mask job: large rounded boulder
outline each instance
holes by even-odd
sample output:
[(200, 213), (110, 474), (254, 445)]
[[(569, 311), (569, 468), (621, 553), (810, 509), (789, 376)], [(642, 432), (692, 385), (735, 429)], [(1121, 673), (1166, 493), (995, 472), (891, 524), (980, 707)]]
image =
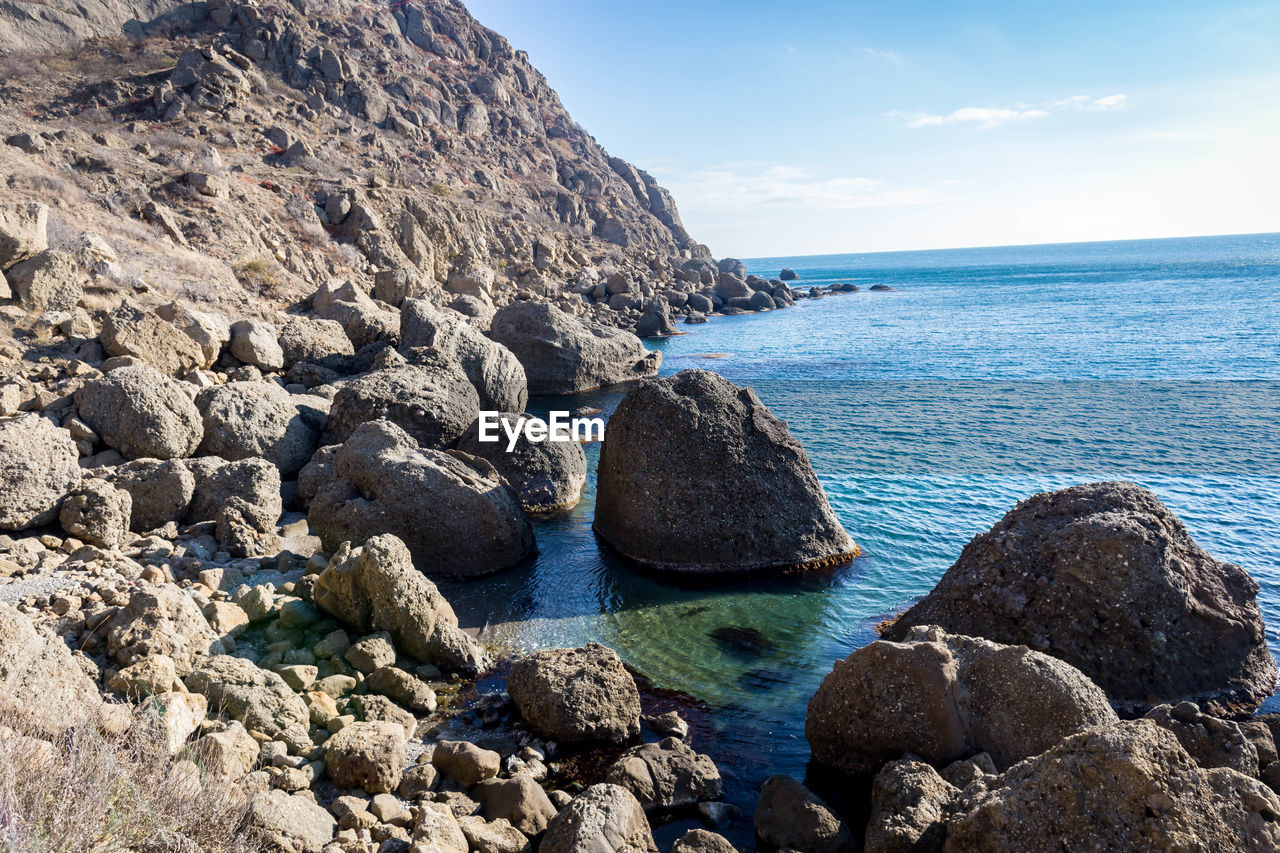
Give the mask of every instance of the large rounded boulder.
[(885, 763), (912, 754), (941, 765), (985, 750), (1001, 769), (1045, 750), (1065, 737), (1089, 727), (1117, 720), (1102, 690), (1069, 664), (1023, 647), (1005, 646), (979, 639), (948, 634), (935, 627), (916, 629), (903, 644), (881, 640), (859, 649), (833, 667), (809, 702), (805, 728), (814, 761), (852, 775), (871, 776)]
[(204, 433), (200, 453), (232, 460), (260, 457), (272, 462), (286, 478), (295, 476), (315, 452), (324, 413), (306, 403), (317, 398), (296, 397), (274, 382), (230, 382), (206, 389), (197, 396), (196, 404), (201, 413)]
[(192, 400), (175, 381), (151, 367), (140, 364), (118, 368), (91, 382), (78, 393), (79, 416), (94, 429), (105, 443), (128, 458), (166, 459), (188, 457), (197, 449), (203, 436), (203, 427), (199, 411)]
[(377, 420), (360, 425), (333, 456), (315, 464), (328, 467), (317, 479), (323, 480), (309, 506), (309, 519), (329, 551), (346, 542), (361, 543), (381, 533), (393, 533), (408, 546), (419, 569), (433, 576), (478, 576), (508, 568), (531, 556), (535, 550), (533, 531), (520, 506), (519, 499), (492, 466), (479, 459), (453, 451), (438, 451), (420, 447), (408, 433), (388, 420)]
[(508, 677), (507, 688), (512, 701), (530, 727), (543, 736), (565, 743), (621, 743), (635, 738), (640, 732), (641, 701), (634, 680), (614, 650), (593, 642), (582, 648), (542, 650), (520, 660), (513, 666)]
[(646, 350), (636, 336), (628, 332), (595, 324), (589, 325), (546, 302), (517, 301), (500, 309), (493, 318), (490, 330), (491, 337), (515, 354), (523, 366), (528, 382), (529, 393), (537, 395), (569, 394), (655, 375), (661, 363), (661, 353)]
[[(492, 432), (498, 435), (499, 441), (480, 441), (480, 419), (462, 435), (457, 445), (458, 450), (486, 460), (504, 477), (520, 497), (525, 510), (534, 513), (553, 512), (570, 508), (578, 502), (586, 480), (587, 460), (581, 445), (575, 441), (529, 441), (522, 430), (527, 415), (501, 414), (496, 417), (500, 423)], [(509, 449), (508, 429), (518, 434), (514, 447)]]
[(787, 570), (836, 565), (857, 556), (859, 549), (838, 521), (801, 445), (750, 389), (739, 388), (713, 372), (687, 369), (675, 375), (645, 382), (630, 390), (609, 421), (599, 463), (594, 528), (600, 537), (628, 560), (648, 569), (705, 574)]
[(1256, 599), (1258, 584), (1238, 566), (1215, 559), (1192, 540), (1182, 523), (1152, 492), (1130, 483), (1106, 481), (1033, 496), (1021, 502), (989, 531), (973, 539), (931, 593), (909, 610), (885, 633), (888, 639), (901, 639), (916, 625), (937, 624), (952, 632), (981, 636), (1003, 643), (1024, 644), (1073, 664), (1105, 690), (1114, 705), (1125, 713), (1142, 713), (1158, 704), (1192, 701), (1219, 715), (1251, 711), (1274, 689), (1277, 672), (1265, 641), (1264, 627)]
[(401, 312), (401, 350), (411, 361), (416, 357), (414, 350), (425, 349), (442, 360), (458, 364), (477, 391), (481, 408), (496, 411), (523, 411), (528, 399), (528, 392), (525, 371), (521, 363), (510, 350), (487, 337), (456, 312), (440, 310), (426, 300), (412, 299), (406, 302)]
[(62, 500), (80, 483), (81, 476), (76, 445), (69, 432), (59, 428), (47, 419), (33, 413), (0, 420), (0, 479), (5, 487), (0, 492), (0, 530), (19, 530), (48, 523), (57, 517)]
[(411, 364), (377, 370), (359, 377), (343, 385), (335, 396), (329, 413), (326, 443), (338, 443), (346, 440), (362, 423), (384, 418), (397, 425), (423, 447), (442, 448), (451, 446), (475, 419), (480, 408), (479, 395), (458, 365), (434, 359), (430, 364)]

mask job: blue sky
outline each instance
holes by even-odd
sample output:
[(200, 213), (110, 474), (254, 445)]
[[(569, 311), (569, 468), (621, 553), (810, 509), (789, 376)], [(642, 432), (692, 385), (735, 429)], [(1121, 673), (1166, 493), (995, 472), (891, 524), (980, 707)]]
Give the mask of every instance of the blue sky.
[(530, 54), (576, 120), (611, 152), (645, 168), (674, 192), (687, 227), (718, 255), (761, 256), (1273, 231), (1280, 230), (1280, 3), (1214, 2), (1109, 3), (829, 2), (586, 2), (582, 0), (470, 0), (471, 13)]

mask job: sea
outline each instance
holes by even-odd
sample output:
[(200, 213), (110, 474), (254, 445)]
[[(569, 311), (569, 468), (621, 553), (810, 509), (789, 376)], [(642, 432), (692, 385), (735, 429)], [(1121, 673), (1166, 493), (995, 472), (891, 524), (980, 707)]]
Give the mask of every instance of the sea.
[[(1255, 579), (1272, 649), (1280, 655), (1280, 233), (1178, 239), (747, 259), (748, 272), (771, 278), (790, 267), (802, 289), (851, 282), (860, 292), (799, 300), (796, 307), (678, 326), (684, 334), (646, 344), (663, 352), (662, 375), (692, 368), (716, 371), (738, 385), (751, 387), (802, 443), (839, 519), (861, 547), (863, 555), (839, 570), (797, 577), (681, 582), (647, 576), (619, 562), (598, 543), (591, 530), (599, 445), (586, 448), (591, 467), (583, 499), (575, 509), (534, 523), (540, 552), (535, 562), (482, 581), (441, 584), (463, 623), (487, 641), (515, 651), (604, 642), (655, 687), (698, 703), (695, 746), (715, 758), (726, 778), (726, 799), (749, 809), (762, 780), (777, 772), (804, 779), (810, 754), (803, 733), (806, 702), (836, 660), (875, 639), (874, 627), (929, 591), (971, 538), (990, 527), (1027, 495), (1083, 482), (1125, 478), (1150, 488), (1180, 516), (1197, 542), (1216, 557), (1243, 566)], [(533, 402), (530, 412), (593, 407), (610, 414), (625, 388)], [(708, 502), (733, 500), (731, 481), (708, 490)]]

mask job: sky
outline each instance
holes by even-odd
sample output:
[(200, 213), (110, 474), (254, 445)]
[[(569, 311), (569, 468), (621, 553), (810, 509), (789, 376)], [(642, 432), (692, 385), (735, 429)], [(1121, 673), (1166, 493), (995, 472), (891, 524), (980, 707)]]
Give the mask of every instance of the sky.
[(783, 4), (753, 0), (465, 0), (474, 16), (530, 55), (574, 118), (609, 151), (645, 169), (673, 192), (687, 229), (717, 255), (750, 257), (1280, 231), (1280, 2), (1021, 2), (798, 0)]

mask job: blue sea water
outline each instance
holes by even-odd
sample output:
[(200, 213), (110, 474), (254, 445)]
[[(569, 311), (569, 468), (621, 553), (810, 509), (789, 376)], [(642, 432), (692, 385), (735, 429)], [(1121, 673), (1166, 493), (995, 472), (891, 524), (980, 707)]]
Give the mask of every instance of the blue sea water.
[[(664, 353), (663, 374), (693, 367), (714, 370), (741, 385), (751, 386), (803, 443), (838, 516), (864, 552), (843, 570), (804, 577), (681, 585), (640, 575), (601, 550), (591, 532), (597, 447), (587, 449), (592, 468), (582, 503), (574, 510), (536, 523), (540, 554), (535, 563), (480, 582), (442, 585), (463, 622), (489, 640), (519, 650), (602, 641), (660, 687), (681, 691), (707, 703), (713, 712), (697, 745), (715, 756), (727, 776), (727, 798), (747, 805), (762, 780), (775, 771), (803, 777), (809, 753), (802, 733), (806, 701), (835, 660), (874, 639), (874, 625), (930, 590), (966, 542), (1031, 493), (1098, 479), (1131, 479), (1155, 490), (1210, 553), (1245, 567), (1256, 580), (1273, 650), (1280, 646), (1280, 234), (748, 260), (749, 271), (772, 278), (785, 266), (799, 273), (798, 287), (852, 281), (863, 291), (801, 302), (794, 309), (714, 319), (654, 345)], [(592, 405), (610, 413), (623, 392), (616, 390), (532, 403), (531, 411)], [(766, 641), (754, 650), (725, 645), (710, 634), (725, 625), (757, 629)], [(872, 284), (889, 284), (890, 292), (868, 292)]]

